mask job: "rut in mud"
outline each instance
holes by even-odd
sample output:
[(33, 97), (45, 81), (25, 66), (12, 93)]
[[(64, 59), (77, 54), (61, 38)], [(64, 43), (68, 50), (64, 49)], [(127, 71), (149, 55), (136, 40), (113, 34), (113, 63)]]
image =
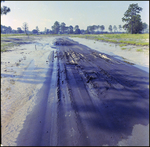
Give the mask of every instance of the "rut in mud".
[(24, 123), (24, 127), (21, 131), (17, 139), (17, 145), (44, 146), (58, 145), (59, 146), (74, 146), (81, 145), (79, 146), (98, 145), (116, 145), (123, 139), (127, 139), (129, 135), (132, 135), (133, 126), (137, 124), (148, 125), (149, 113), (148, 114), (149, 104), (148, 100), (149, 96), (148, 84), (148, 74), (122, 61), (116, 59), (108, 55), (92, 50), (86, 46), (73, 42), (68, 39), (69, 45), (64, 43), (61, 39), (62, 44), (57, 42), (56, 45), (58, 45), (56, 50), (51, 52), (49, 56), (49, 69), (47, 75), (47, 79), (44, 85), (38, 93), (37, 96), (39, 100), (30, 115), (28, 115)]

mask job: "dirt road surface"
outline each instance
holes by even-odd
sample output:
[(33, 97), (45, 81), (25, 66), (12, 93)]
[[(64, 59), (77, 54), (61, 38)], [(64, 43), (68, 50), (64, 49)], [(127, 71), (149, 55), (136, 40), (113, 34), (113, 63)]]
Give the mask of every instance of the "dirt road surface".
[[(148, 73), (109, 55), (93, 50), (86, 46), (72, 40), (65, 38), (57, 38), (54, 42), (53, 50), (50, 50), (49, 44), (45, 44), (45, 48), (41, 47), (37, 44), (36, 49), (32, 50), (36, 46), (34, 45), (26, 46), (25, 48), (31, 49), (31, 56), (25, 56), (31, 60), (26, 61), (22, 59), (20, 70), (16, 69), (16, 73), (10, 74), (3, 70), (1, 76), (2, 81), (1, 83), (3, 93), (1, 94), (2, 98), (2, 119), (1, 123), (2, 135), (2, 145), (37, 146), (92, 146), (96, 145), (101, 146), (114, 146), (127, 145), (141, 146), (150, 144), (149, 143), (149, 77)], [(9, 99), (6, 100), (6, 94), (10, 96)], [(13, 85), (10, 87), (6, 87), (6, 85)], [(5, 78), (8, 77), (7, 84)], [(14, 66), (11, 67), (15, 70)]]

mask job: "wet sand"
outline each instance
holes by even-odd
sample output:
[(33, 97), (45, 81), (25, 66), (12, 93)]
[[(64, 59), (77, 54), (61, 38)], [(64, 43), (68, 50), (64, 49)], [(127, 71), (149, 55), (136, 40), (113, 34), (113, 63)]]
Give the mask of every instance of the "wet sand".
[[(133, 65), (134, 66), (139, 68), (147, 72), (149, 72), (149, 46), (144, 46), (128, 45), (121, 47), (120, 47), (118, 43), (111, 43), (100, 41), (91, 40), (83, 38), (71, 37), (73, 38), (69, 37), (72, 39), (79, 42), (79, 43), (87, 46), (94, 50), (96, 50), (103, 53), (110, 55), (116, 58), (125, 62), (127, 62)], [(142, 49), (142, 52), (138, 52), (137, 49)], [(123, 48), (125, 49), (122, 49)]]
[[(96, 145), (100, 146), (105, 145), (113, 146), (120, 145), (138, 145), (143, 146), (149, 144), (149, 137), (148, 133), (149, 127), (149, 77), (148, 73), (109, 55), (99, 52), (77, 42), (75, 42), (66, 38), (55, 40), (53, 38), (39, 41), (35, 50), (35, 44), (24, 46), (23, 47), (29, 51), (23, 53), (29, 60), (21, 60), (20, 70), (16, 68), (16, 73), (12, 74), (4, 74), (5, 70), (1, 75), (2, 83), (3, 96), (2, 109), (2, 145), (37, 146), (63, 146), (61, 145), (68, 146), (92, 146)], [(8, 100), (4, 100), (6, 94), (12, 97)], [(4, 77), (9, 77), (8, 83), (12, 84), (6, 84)], [(50, 42), (54, 41), (55, 46), (50, 46)], [(56, 41), (61, 42), (59, 45)], [(26, 53), (32, 54), (27, 56)], [(12, 85), (8, 87), (5, 85)]]

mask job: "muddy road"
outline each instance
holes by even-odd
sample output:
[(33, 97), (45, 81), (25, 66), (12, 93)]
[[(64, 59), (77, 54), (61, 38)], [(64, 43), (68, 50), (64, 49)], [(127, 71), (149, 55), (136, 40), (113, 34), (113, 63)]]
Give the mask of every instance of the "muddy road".
[[(88, 47), (67, 38), (57, 38), (54, 42), (53, 51), (49, 52), (47, 50), (48, 57), (46, 62), (48, 66), (45, 78), (43, 80), (43, 85), (35, 92), (34, 96), (29, 99), (31, 104), (31, 100), (34, 99), (34, 106), (23, 120), (19, 120), (19, 116), (27, 109), (28, 109), (32, 106), (24, 107), (25, 104), (20, 102), (23, 107), (19, 107), (16, 111), (12, 113), (11, 117), (12, 119), (7, 122), (7, 128), (10, 127), (10, 129), (3, 129), (2, 135), (2, 145), (37, 146), (86, 146), (92, 146), (96, 145), (100, 146), (105, 145), (114, 146), (127, 145), (148, 145), (149, 141), (149, 137), (148, 133), (149, 127), (149, 77), (148, 73), (109, 55), (93, 50)], [(38, 68), (30, 68), (32, 72)], [(17, 128), (11, 133), (13, 127)], [(38, 76), (33, 77), (38, 80)], [(16, 129), (22, 126), (20, 130)], [(18, 125), (14, 125), (16, 121)], [(17, 134), (14, 138), (13, 134)]]

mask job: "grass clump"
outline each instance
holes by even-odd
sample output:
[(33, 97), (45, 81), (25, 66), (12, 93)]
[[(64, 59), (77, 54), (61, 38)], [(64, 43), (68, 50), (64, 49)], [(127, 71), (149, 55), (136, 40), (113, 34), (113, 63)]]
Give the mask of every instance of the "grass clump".
[(128, 48), (121, 48), (122, 50), (126, 50)]
[[(25, 34), (1, 34), (1, 52), (5, 52), (9, 50), (11, 48), (15, 46), (18, 46), (22, 44), (26, 44), (31, 42), (35, 39), (32, 37), (28, 38)], [(16, 37), (13, 37), (14, 36)]]
[(136, 43), (136, 45), (145, 46), (149, 46), (149, 42), (139, 42), (141, 43)]
[(12, 43), (1, 43), (1, 52), (6, 52), (8, 48), (16, 46), (18, 46), (18, 44)]
[(107, 39), (108, 42), (117, 43), (117, 41), (115, 40), (109, 40)]
[(127, 46), (127, 44), (119, 44), (120, 47)]
[(144, 51), (142, 49), (137, 49), (136, 51), (140, 52)]

